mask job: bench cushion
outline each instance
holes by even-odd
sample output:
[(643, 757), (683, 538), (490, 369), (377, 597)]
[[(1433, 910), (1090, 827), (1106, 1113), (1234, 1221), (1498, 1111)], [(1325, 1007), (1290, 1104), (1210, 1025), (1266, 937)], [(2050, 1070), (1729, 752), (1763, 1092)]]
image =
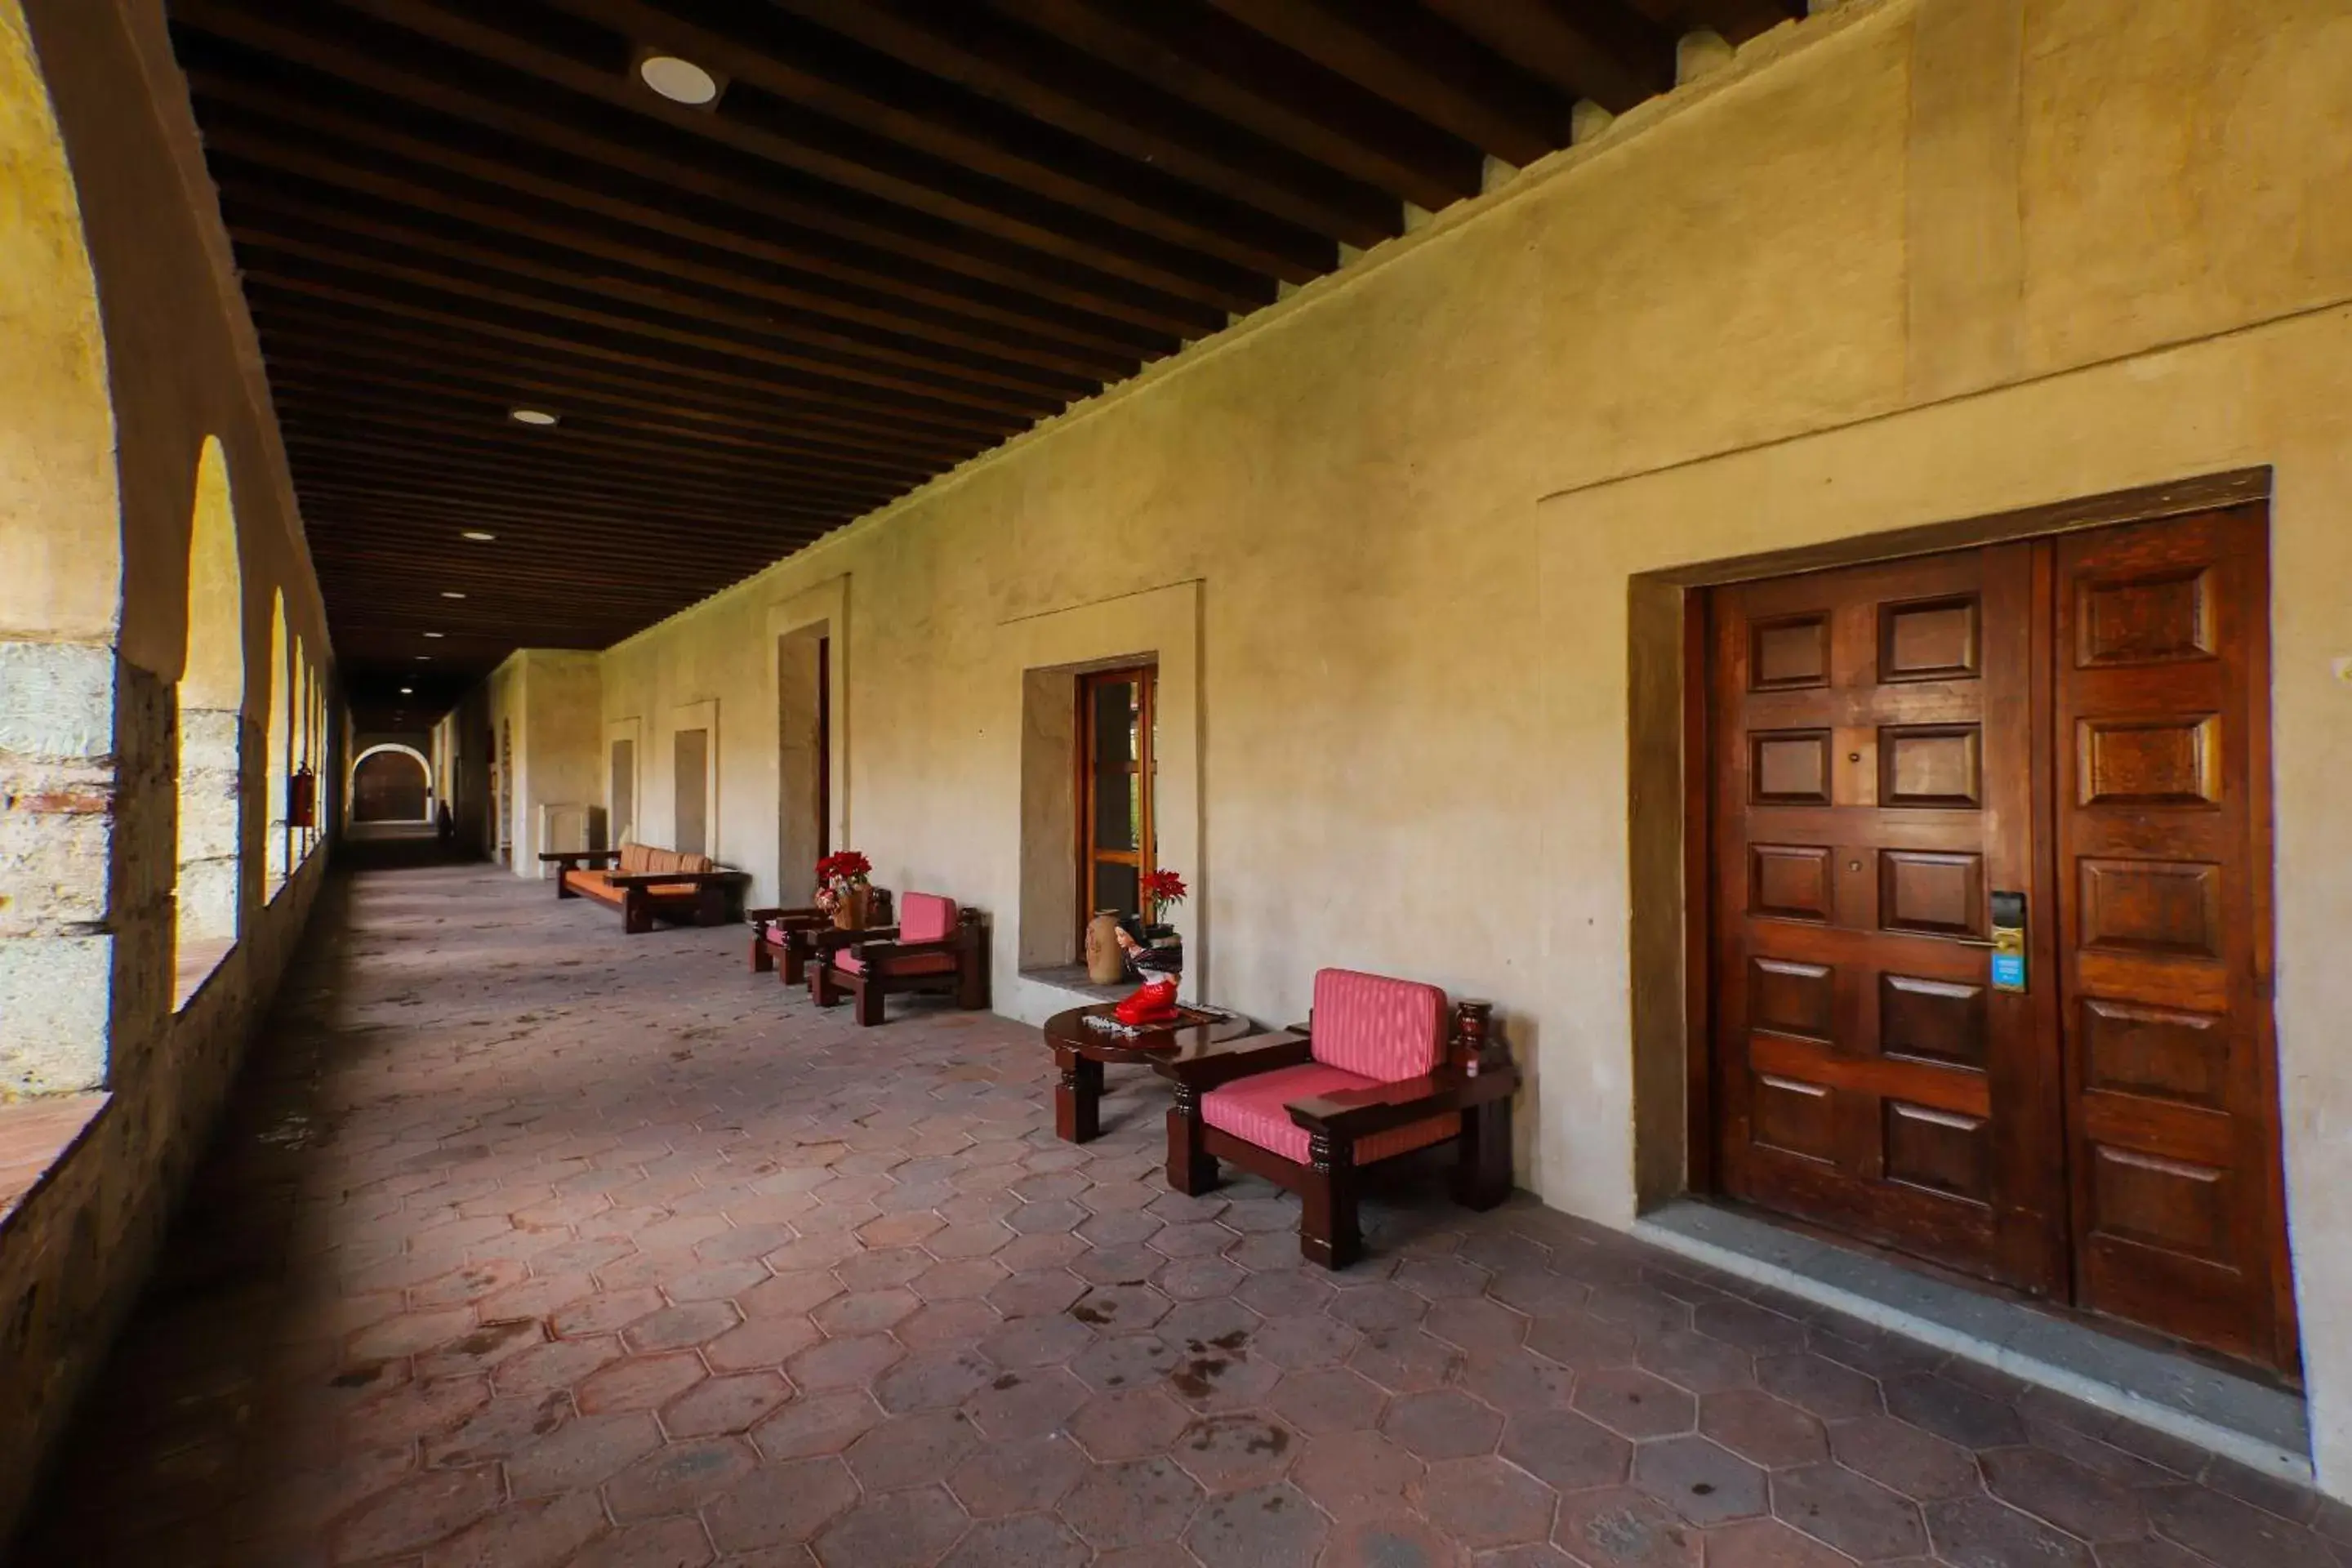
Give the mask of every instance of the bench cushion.
[(561, 874), (565, 884), (579, 894), (617, 905), (622, 900), (621, 890), (612, 886), (607, 873), (602, 868), (568, 868)]
[[(1240, 1079), (1210, 1091), (1202, 1100), (1202, 1114), (1207, 1124), (1304, 1166), (1309, 1161), (1309, 1133), (1288, 1117), (1287, 1104), (1320, 1095), (1375, 1086), (1372, 1079), (1318, 1062), (1280, 1068)], [(1360, 1139), (1355, 1145), (1355, 1163), (1368, 1164), (1451, 1138), (1460, 1131), (1460, 1114), (1450, 1112)]]
[(1314, 1060), (1384, 1084), (1421, 1077), (1433, 1070), (1442, 1058), (1446, 995), (1435, 986), (1340, 969), (1324, 969), (1316, 975), (1310, 1037)]
[[(667, 872), (706, 873), (716, 868), (711, 858), (703, 854), (687, 854), (628, 841), (620, 847), (618, 872), (624, 876)], [(656, 890), (667, 892), (673, 889), (662, 888)]]

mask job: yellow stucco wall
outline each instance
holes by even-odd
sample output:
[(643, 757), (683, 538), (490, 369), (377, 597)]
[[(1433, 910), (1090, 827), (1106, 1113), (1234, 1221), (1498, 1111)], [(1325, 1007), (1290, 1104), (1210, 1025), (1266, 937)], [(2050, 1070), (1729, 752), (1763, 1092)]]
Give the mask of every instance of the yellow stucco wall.
[[(1554, 1205), (1622, 1224), (1635, 1208), (1629, 966), (1627, 599), (1633, 574), (2255, 464), (2274, 464), (2279, 1023), (2289, 1093), (2289, 1169), (2321, 1476), (2352, 1494), (2352, 1065), (2327, 1031), (2352, 1010), (2352, 972), (2331, 951), (2352, 920), (2352, 823), (2331, 795), (2352, 764), (2352, 688), (2330, 675), (2352, 629), (2352, 7), (2331, 0), (1855, 0), (1748, 47), (1734, 68), (1622, 119), (1612, 130), (776, 568), (609, 651), (603, 666), (605, 718), (643, 716), (647, 756), (667, 754), (667, 714), (704, 699), (721, 709), (722, 855), (777, 892), (772, 605), (845, 576), (846, 816), (887, 885), (935, 887), (994, 910), (1003, 999), (1018, 902), (1022, 626), (1034, 616), (1198, 581), (1200, 863), (1184, 865), (1213, 931), (1213, 998), (1268, 1018), (1297, 1014), (1317, 965), (1343, 963), (1412, 974), (1497, 1002), (1537, 1083), (1523, 1124), (1520, 1178)], [(652, 837), (669, 817), (666, 773), (644, 769), (640, 814)]]

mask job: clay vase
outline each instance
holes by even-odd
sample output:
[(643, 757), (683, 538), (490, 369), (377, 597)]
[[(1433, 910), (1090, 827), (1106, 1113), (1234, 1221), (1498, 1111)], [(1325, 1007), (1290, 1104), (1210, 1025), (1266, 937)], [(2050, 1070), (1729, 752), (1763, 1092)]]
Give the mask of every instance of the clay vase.
[(1119, 919), (1116, 910), (1097, 910), (1087, 926), (1085, 950), (1088, 979), (1095, 984), (1111, 984), (1118, 983), (1125, 975), (1125, 958), (1118, 941)]
[(834, 923), (836, 929), (846, 931), (863, 930), (867, 927), (870, 900), (870, 888), (856, 887), (847, 890), (834, 912)]

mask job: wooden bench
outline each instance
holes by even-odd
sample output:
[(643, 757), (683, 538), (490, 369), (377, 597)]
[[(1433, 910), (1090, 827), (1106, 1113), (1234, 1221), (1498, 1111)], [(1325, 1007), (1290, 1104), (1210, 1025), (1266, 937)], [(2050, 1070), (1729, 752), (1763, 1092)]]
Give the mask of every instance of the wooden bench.
[(729, 922), (750, 873), (717, 867), (709, 857), (628, 843), (615, 849), (541, 853), (540, 861), (557, 866), (556, 896), (560, 899), (588, 897), (621, 910), (625, 932), (635, 935), (652, 931), (656, 919), (709, 927)]

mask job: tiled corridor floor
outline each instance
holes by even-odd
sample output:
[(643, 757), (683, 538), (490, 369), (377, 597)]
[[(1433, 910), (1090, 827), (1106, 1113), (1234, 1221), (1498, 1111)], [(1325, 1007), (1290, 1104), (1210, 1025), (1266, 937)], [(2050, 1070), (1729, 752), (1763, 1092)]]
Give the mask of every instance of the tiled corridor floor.
[(881, 1568), (915, 1563), (1546, 1568), (1940, 1562), (1968, 1568), (2338, 1568), (2352, 1563), (2352, 1514), (1849, 1322), (1774, 1299), (1522, 1201), (1479, 1217), (1437, 1204), (1380, 1210), (1370, 1261), (1337, 1278), (1299, 1263), (1293, 1200), (1250, 1180), (1204, 1201), (1170, 1195), (1160, 1179), (1160, 1089), (1116, 1072), (1104, 1140), (1078, 1150), (1051, 1136), (1046, 1057), (1032, 1032), (996, 1017), (923, 1009), (866, 1032), (747, 971), (737, 931), (623, 935), (611, 913), (477, 867), (366, 874), (330, 903), (149, 1301), (99, 1394), (22, 1563), (84, 1568), (344, 1563)]

